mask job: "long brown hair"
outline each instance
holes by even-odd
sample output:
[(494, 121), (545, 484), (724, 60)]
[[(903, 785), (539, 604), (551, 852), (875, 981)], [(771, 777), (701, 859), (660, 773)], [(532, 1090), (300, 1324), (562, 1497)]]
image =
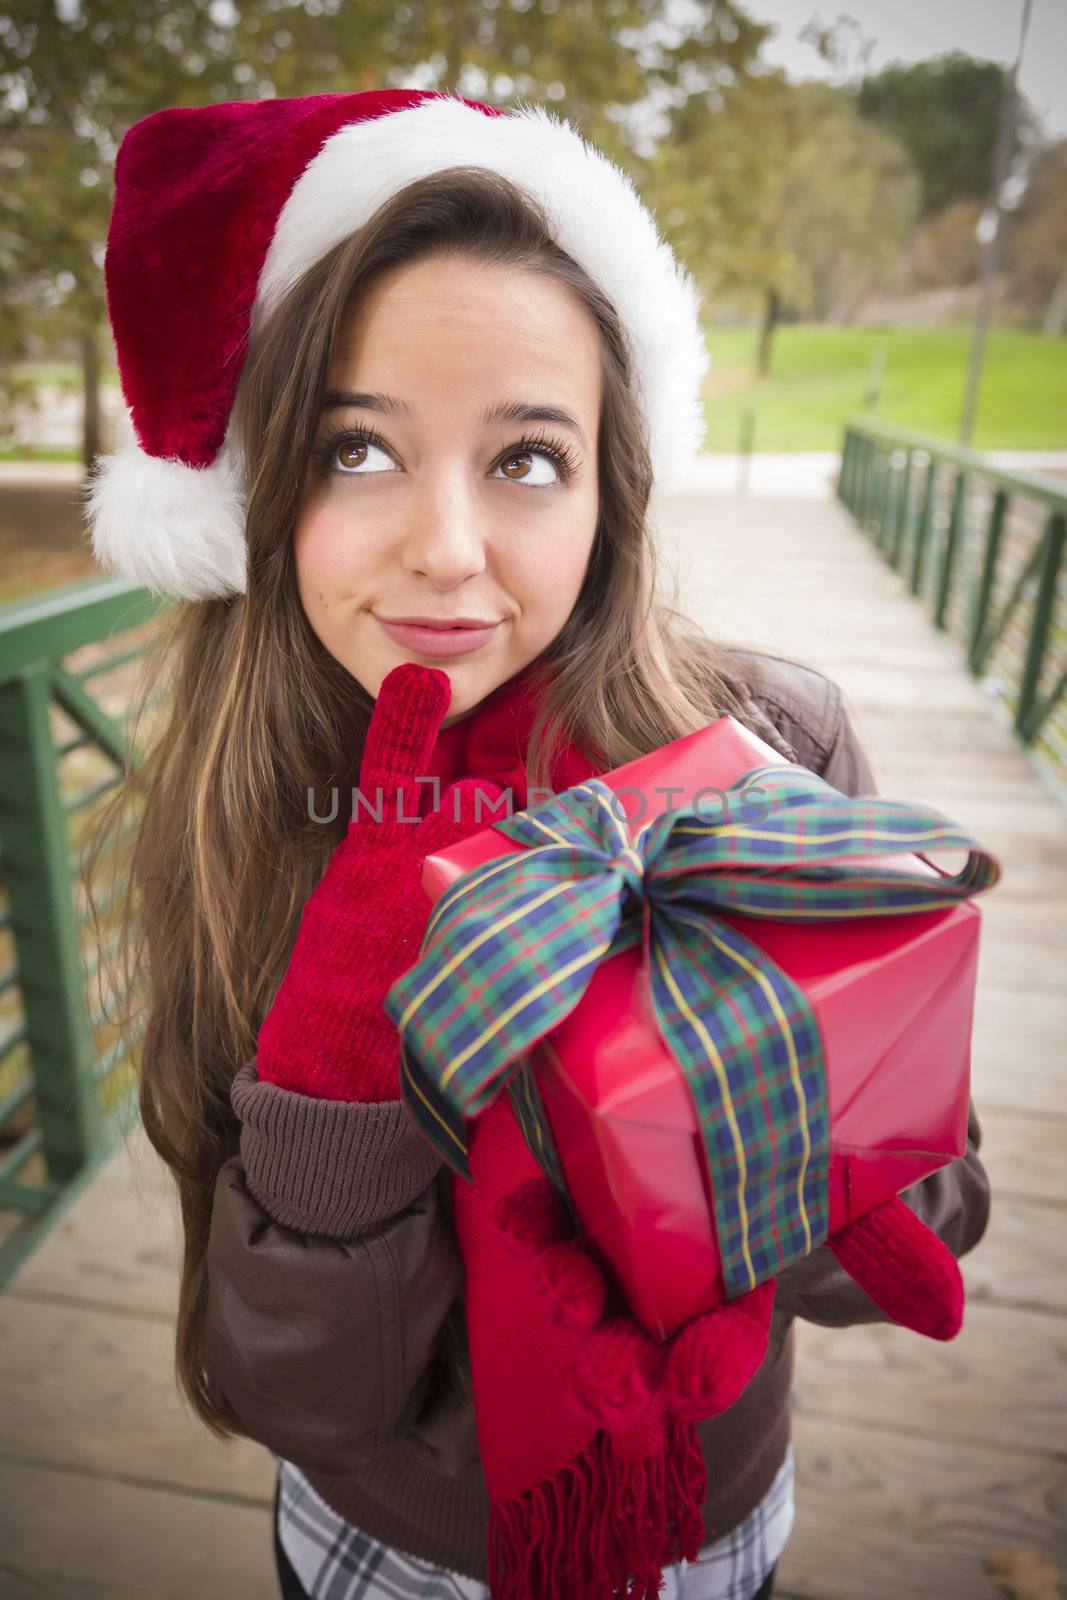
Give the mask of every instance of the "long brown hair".
[[(610, 300), (552, 239), (547, 219), (533, 200), (499, 175), (477, 168), (454, 168), (408, 185), (301, 277), (250, 340), (229, 430), (247, 481), (247, 590), (243, 596), (176, 604), (162, 617), (139, 692), (145, 700), (159, 680), (171, 691), (165, 719), (146, 756), (99, 818), (98, 843), (113, 841), (127, 808), (137, 813), (125, 859), (131, 884), (121, 910), (122, 989), (139, 997), (146, 1016), (139, 1068), (139, 1107), (147, 1136), (176, 1179), (184, 1235), (176, 1339), (178, 1388), (212, 1432), (227, 1438), (241, 1427), (202, 1361), (207, 1245), (215, 1179), (238, 1146), (239, 1127), (228, 1098), (235, 1071), (254, 1056), (258, 1029), (284, 974), (303, 906), (348, 821), (342, 812), (329, 826), (310, 820), (309, 792), (354, 784), (373, 700), (319, 642), (298, 600), (291, 537), (333, 351), (347, 309), (378, 270), (447, 251), (537, 272), (569, 288), (592, 316), (600, 333), (602, 404), (598, 444), (599, 514), (588, 570), (572, 615), (546, 652), (555, 670), (529, 745), (528, 782), (546, 786), (553, 741), (568, 736), (611, 768), (731, 713), (746, 721), (746, 711), (708, 639), (663, 594), (649, 514), (652, 473), (643, 418), (634, 397), (627, 341)], [(91, 860), (86, 892), (96, 893)]]

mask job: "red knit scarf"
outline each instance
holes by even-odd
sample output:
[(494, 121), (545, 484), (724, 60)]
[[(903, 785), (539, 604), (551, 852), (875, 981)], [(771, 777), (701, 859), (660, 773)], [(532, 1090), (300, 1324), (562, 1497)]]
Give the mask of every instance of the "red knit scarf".
[[(455, 1228), (465, 1267), (467, 1320), (477, 1431), (490, 1501), (489, 1584), (494, 1600), (606, 1600), (626, 1595), (655, 1600), (662, 1583), (662, 1567), (681, 1558), (695, 1560), (705, 1535), (701, 1514), (708, 1478), (696, 1428), (655, 1405), (640, 1426), (624, 1436), (592, 1428), (563, 1406), (564, 1372), (583, 1347), (584, 1334), (555, 1326), (532, 1291), (530, 1262), (512, 1253), (492, 1218), (495, 1202), (540, 1170), (522, 1135), (506, 1093), (468, 1126), (473, 1185), (453, 1175)], [(440, 732), (432, 769), (445, 783), (463, 775), (492, 779), (511, 791), (513, 812), (527, 805), (524, 756), (544, 679), (535, 662), (495, 691), (473, 712)], [(568, 743), (552, 763), (550, 786), (557, 793), (603, 770)]]

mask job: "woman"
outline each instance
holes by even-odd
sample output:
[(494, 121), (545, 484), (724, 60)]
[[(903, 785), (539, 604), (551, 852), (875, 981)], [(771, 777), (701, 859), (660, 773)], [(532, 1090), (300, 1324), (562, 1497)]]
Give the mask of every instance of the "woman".
[[(102, 469), (91, 502), (96, 552), (113, 567), (180, 598), (168, 644), (175, 686), (168, 725), (134, 782), (146, 804), (133, 858), (151, 997), (140, 1100), (147, 1133), (178, 1179), (185, 1236), (177, 1347), (178, 1382), (210, 1429), (260, 1440), (279, 1459), (276, 1550), (285, 1595), (465, 1595), (520, 1600), (614, 1595), (767, 1596), (793, 1519), (789, 1407), (793, 1315), (839, 1324), (882, 1317), (824, 1249), (783, 1274), (761, 1325), (762, 1358), (724, 1410), (684, 1425), (669, 1412), (613, 1441), (563, 1415), (559, 1380), (580, 1336), (551, 1332), (522, 1286), (493, 1306), (492, 1274), (459, 1237), (489, 1240), (489, 1190), (456, 1194), (400, 1099), (398, 1042), (381, 1002), (416, 956), (429, 909), (419, 881), (422, 857), (490, 822), (478, 797), (524, 804), (530, 784), (559, 790), (732, 713), (780, 750), (850, 794), (875, 787), (835, 685), (797, 662), (712, 643), (661, 598), (649, 502), (701, 441), (699, 385), (707, 360), (696, 292), (623, 174), (567, 127), (536, 106), (504, 114), (449, 96), (393, 91), (162, 112), (133, 128), (120, 153), (106, 272), (121, 373), (139, 438)], [(987, 1190), (973, 1115), (967, 1158), (918, 1185), (912, 1203), (958, 1254), (984, 1229)], [(336, 801), (354, 790), (398, 799), (383, 825)], [(460, 640), (424, 624), (479, 624)]]

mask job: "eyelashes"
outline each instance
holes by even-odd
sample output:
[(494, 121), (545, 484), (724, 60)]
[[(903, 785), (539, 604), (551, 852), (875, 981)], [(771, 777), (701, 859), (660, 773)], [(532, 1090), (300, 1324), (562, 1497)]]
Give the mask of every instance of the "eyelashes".
[(314, 447), (311, 452), (313, 458), (317, 460), (324, 472), (331, 470), (334, 456), (341, 447), (347, 444), (369, 444), (388, 454), (388, 449), (382, 436), (374, 427), (362, 427), (357, 429), (335, 429), (319, 444)]
[[(510, 458), (525, 453), (541, 454), (553, 462), (563, 483), (569, 483), (580, 462), (576, 451), (566, 440), (549, 435), (542, 429), (536, 435), (526, 434), (497, 458), (494, 467), (498, 467)], [(324, 474), (333, 470), (333, 461), (339, 449), (348, 444), (368, 444), (390, 455), (389, 448), (378, 430), (368, 425), (352, 429), (336, 429), (312, 449), (311, 454)], [(548, 488), (552, 485), (528, 485), (532, 488)], [(362, 474), (349, 473), (339, 475), (358, 476)]]

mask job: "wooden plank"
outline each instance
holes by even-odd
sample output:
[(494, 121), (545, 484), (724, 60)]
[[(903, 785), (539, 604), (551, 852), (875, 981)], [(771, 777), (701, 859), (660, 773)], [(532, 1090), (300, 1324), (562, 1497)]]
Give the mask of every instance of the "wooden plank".
[(123, 1477), (166, 1488), (260, 1502), (273, 1493), (273, 1462), (267, 1449), (244, 1438), (222, 1446), (179, 1402), (173, 1374), (173, 1327), (168, 1323), (84, 1305), (70, 1305), (5, 1295), (0, 1301), (0, 1414), (3, 1418), (3, 1455), (99, 1474), (113, 1474), (119, 1462)]
[(191, 1595), (231, 1600), (266, 1600), (279, 1592), (273, 1554), (269, 1503), (243, 1501), (236, 1494), (220, 1501), (136, 1483), (117, 1449), (112, 1464), (123, 1472), (103, 1476), (47, 1468), (35, 1463), (0, 1461), (0, 1503), (4, 1508), (4, 1538), (0, 1564), (0, 1592), (59, 1600), (190, 1600)]
[(984, 1111), (999, 1107), (1038, 1115), (1062, 1113), (1065, 1102), (1064, 1082), (1065, 1072), (1062, 1047), (1043, 1040), (1035, 1044), (1003, 1034), (976, 1033), (972, 1044), (972, 1088), (980, 1120)]
[(89, 1187), (80, 1195), (18, 1272), (7, 1289), (10, 1296), (56, 1297), (170, 1320), (176, 1312), (179, 1268), (179, 1222), (175, 1189), (169, 1174), (139, 1124)]
[(970, 714), (981, 707), (981, 693), (963, 671), (931, 671), (920, 663), (912, 667), (909, 654), (896, 656), (891, 667), (866, 667), (861, 660), (850, 664), (847, 683), (841, 686), (858, 708), (876, 704), (881, 712), (906, 711), (921, 702), (927, 714), (947, 721)]
[(864, 1422), (798, 1415), (793, 1428), (797, 1467), (796, 1523), (779, 1566), (776, 1594), (818, 1600), (1004, 1600), (983, 1566), (988, 1551), (1001, 1545), (1034, 1549), (1067, 1567), (1064, 1464), (1044, 1456), (1023, 1456), (995, 1447), (963, 1446), (936, 1436), (910, 1437), (871, 1428)]
[(1009, 982), (1000, 970), (981, 969), (976, 993), (972, 1047), (973, 1086), (980, 1117), (984, 1108), (1000, 1107), (1060, 1118), (1067, 1107), (1067, 1050), (1064, 1045), (1067, 1020), (1062, 986), (1041, 989), (1027, 981)]
[(990, 1107), (979, 1111), (982, 1130), (981, 1156), (993, 1182), (994, 1198), (1000, 1189), (1017, 1196), (1067, 1205), (1067, 1114), (1033, 1117), (1002, 1109)]
[(988, 976), (995, 974), (999, 981), (1028, 989), (1032, 993), (1041, 992), (1053, 998), (1062, 998), (1064, 971), (1067, 966), (1067, 952), (1017, 940), (991, 932), (988, 937), (983, 933), (981, 942), (978, 977), (978, 988), (982, 987)]
[(1008, 982), (999, 972), (982, 973), (976, 994), (975, 1013), (975, 1032), (988, 1035), (1002, 1034), (1017, 1038), (1028, 1046), (1059, 1042), (1062, 1056), (1067, 1055), (1064, 1045), (1065, 1000), (1063, 995), (1034, 994), (1028, 985)]
[[(1061, 974), (1067, 969), (1064, 954), (1067, 949), (1067, 904), (1039, 902), (1032, 899), (1023, 905), (1015, 899), (998, 896), (998, 884), (982, 897), (982, 950), (989, 946), (995, 959), (1001, 945), (1009, 944), (1026, 949), (1029, 955), (1039, 959), (1056, 958)], [(1000, 971), (994, 958), (987, 961), (987, 968)]]
[(963, 1328), (956, 1339), (944, 1343), (927, 1339), (893, 1324), (877, 1323), (830, 1330), (798, 1319), (795, 1402), (798, 1412), (838, 1420), (863, 1419), (868, 1427), (911, 1432), (926, 1437), (1048, 1454), (1062, 1451), (1067, 1434), (1067, 1341), (1063, 1319), (1050, 1313), (1021, 1310), (973, 1300), (967, 1306)]
[(976, 688), (972, 704), (949, 719), (920, 699), (909, 706), (889, 705), (853, 694), (851, 673), (839, 673), (836, 679), (853, 704), (857, 729), (876, 753), (881, 752), (887, 774), (912, 770), (935, 779), (943, 771), (959, 771), (962, 764), (969, 762), (973, 772), (998, 774), (1029, 775), (1032, 791), (1049, 799), (1011, 731), (998, 720), (993, 707)]
[[(1032, 803), (1033, 774), (1028, 767), (1025, 774), (992, 771), (982, 785), (983, 808), (981, 817), (974, 801), (974, 760), (961, 755), (954, 768), (939, 762), (935, 768), (927, 763), (925, 769), (919, 764), (899, 775), (887, 771), (887, 764), (883, 762), (882, 771), (886, 795), (895, 799), (928, 804), (947, 813), (953, 820), (977, 830), (979, 822), (989, 826), (988, 818), (994, 818), (993, 827), (1025, 813), (1025, 807)], [(1025, 870), (1025, 863), (1020, 862), (1007, 869), (996, 888), (983, 896), (983, 904), (998, 900), (1012, 878)], [(1067, 865), (1064, 848), (1054, 842), (1052, 864), (1057, 867), (1061, 882)], [(979, 842), (992, 850), (992, 843), (979, 833)]]
[(993, 1200), (987, 1232), (975, 1250), (961, 1260), (969, 1309), (980, 1303), (1014, 1304), (1067, 1315), (1067, 1212), (1056, 1206), (998, 1195), (996, 1168), (989, 1168)]

